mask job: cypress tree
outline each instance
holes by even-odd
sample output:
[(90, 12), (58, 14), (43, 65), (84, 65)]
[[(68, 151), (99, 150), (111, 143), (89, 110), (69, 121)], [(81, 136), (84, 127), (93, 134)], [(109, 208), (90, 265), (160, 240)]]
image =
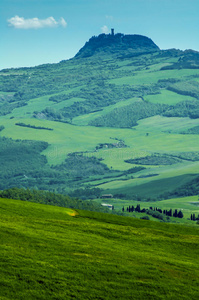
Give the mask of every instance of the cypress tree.
[(136, 209), (135, 207), (135, 211), (140, 212), (140, 204), (137, 204)]
[(183, 213), (180, 211), (179, 210), (177, 217), (179, 218), (183, 218)]

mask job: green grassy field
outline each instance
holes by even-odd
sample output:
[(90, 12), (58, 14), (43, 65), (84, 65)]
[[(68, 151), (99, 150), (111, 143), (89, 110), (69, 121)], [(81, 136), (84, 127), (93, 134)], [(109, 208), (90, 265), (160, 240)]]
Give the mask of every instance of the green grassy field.
[(194, 70), (184, 69), (182, 70), (172, 70), (160, 71), (152, 72), (144, 70), (139, 72), (132, 76), (127, 76), (115, 79), (110, 80), (110, 84), (111, 83), (118, 85), (126, 84), (133, 85), (145, 85), (158, 82), (158, 80), (172, 78), (178, 78), (180, 79), (186, 76), (198, 75), (198, 70)]
[(0, 208), (1, 214), (0, 223), (1, 229), (0, 258), (0, 299), (8, 299), (93, 299), (186, 299), (198, 299), (199, 263), (198, 265), (199, 228), (159, 223), (156, 222), (116, 216), (108, 214), (94, 213), (42, 205), (15, 200), (5, 199), (0, 199)]
[(167, 90), (161, 90), (161, 93), (159, 94), (153, 95), (149, 95), (144, 97), (145, 100), (154, 103), (159, 103), (171, 105), (174, 105), (182, 101), (188, 100), (192, 100), (193, 98), (188, 96), (180, 95), (171, 91)]

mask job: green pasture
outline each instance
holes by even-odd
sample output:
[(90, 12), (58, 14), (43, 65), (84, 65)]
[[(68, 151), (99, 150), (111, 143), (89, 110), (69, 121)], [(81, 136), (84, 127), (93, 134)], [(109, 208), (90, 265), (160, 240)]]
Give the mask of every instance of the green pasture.
[(150, 95), (145, 96), (144, 99), (152, 103), (158, 103), (170, 105), (174, 105), (182, 101), (189, 101), (193, 100), (193, 97), (186, 96), (177, 94), (177, 93), (164, 89), (162, 89), (160, 94)]
[(188, 77), (194, 75), (199, 75), (199, 71), (196, 69), (179, 69), (181, 70), (174, 69), (176, 70), (172, 70), (152, 71), (146, 71), (146, 70), (138, 72), (135, 75), (131, 76), (126, 76), (121, 78), (111, 79), (109, 82), (113, 84), (122, 85), (122, 84), (133, 85), (140, 85), (156, 83), (160, 80), (162, 79), (177, 78), (181, 79), (184, 77)]
[[(138, 126), (134, 127), (139, 131), (140, 130), (144, 131), (147, 128), (150, 132), (152, 131), (157, 132), (155, 131), (167, 132), (169, 136), (169, 132), (176, 133), (180, 133), (189, 129), (195, 126), (199, 126), (199, 119), (191, 119), (187, 117), (182, 118), (176, 117), (175, 117), (153, 116), (155, 117), (151, 117), (141, 120), (138, 121)], [(185, 138), (184, 134), (181, 136)]]
[(198, 299), (198, 293), (199, 265), (198, 261), (199, 229), (194, 227), (159, 223), (151, 221), (122, 217), (106, 214), (83, 211), (77, 211), (77, 216), (70, 216), (74, 211), (63, 208), (30, 203), (23, 201), (4, 199), (0, 199), (0, 211), (1, 215), (0, 222), (1, 232), (0, 255), (0, 299), (7, 299), (96, 299), (141, 299)]

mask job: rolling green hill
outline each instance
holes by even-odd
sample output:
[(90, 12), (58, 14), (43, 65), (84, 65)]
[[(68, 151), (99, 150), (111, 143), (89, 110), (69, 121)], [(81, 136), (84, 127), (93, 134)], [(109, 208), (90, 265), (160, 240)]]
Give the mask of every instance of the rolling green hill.
[[(191, 50), (183, 51), (173, 49), (162, 50), (149, 38), (137, 35), (112, 34), (108, 35), (103, 34), (89, 40), (73, 59), (64, 60), (57, 64), (42, 65), (32, 68), (7, 69), (0, 71), (0, 162), (1, 168), (0, 179), (0, 189), (15, 187), (40, 189), (66, 193), (73, 192), (78, 189), (87, 189), (100, 188), (102, 192), (117, 194), (124, 193), (129, 200), (139, 195), (144, 201), (150, 196), (158, 199), (186, 195), (197, 195), (199, 191), (199, 141), (198, 137), (199, 119), (199, 53)], [(168, 158), (163, 164), (159, 157)], [(180, 188), (184, 194), (179, 193)], [(170, 164), (171, 158), (174, 163)]]
[(116, 216), (112, 215), (32, 203), (24, 201), (0, 198), (0, 225), (1, 229), (0, 240), (0, 299), (13, 299), (17, 300), (28, 299), (136, 299), (198, 299), (199, 265), (198, 261), (199, 247), (199, 228), (167, 224)]

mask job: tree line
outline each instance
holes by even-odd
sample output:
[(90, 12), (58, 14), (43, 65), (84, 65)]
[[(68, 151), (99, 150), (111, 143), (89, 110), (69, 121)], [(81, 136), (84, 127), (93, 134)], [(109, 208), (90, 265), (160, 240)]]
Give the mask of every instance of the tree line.
[(141, 209), (140, 204), (137, 204), (137, 206), (127, 206), (125, 210), (124, 206), (123, 205), (122, 211), (123, 213), (126, 209), (127, 212), (135, 212), (133, 211), (140, 213), (145, 213), (152, 216), (153, 217), (157, 218), (164, 221), (168, 221), (170, 218), (171, 217), (179, 218), (183, 218), (184, 216), (181, 210), (178, 211), (176, 208), (173, 212), (172, 209), (167, 210), (167, 209), (162, 210), (162, 209), (156, 207), (152, 207), (146, 208)]

